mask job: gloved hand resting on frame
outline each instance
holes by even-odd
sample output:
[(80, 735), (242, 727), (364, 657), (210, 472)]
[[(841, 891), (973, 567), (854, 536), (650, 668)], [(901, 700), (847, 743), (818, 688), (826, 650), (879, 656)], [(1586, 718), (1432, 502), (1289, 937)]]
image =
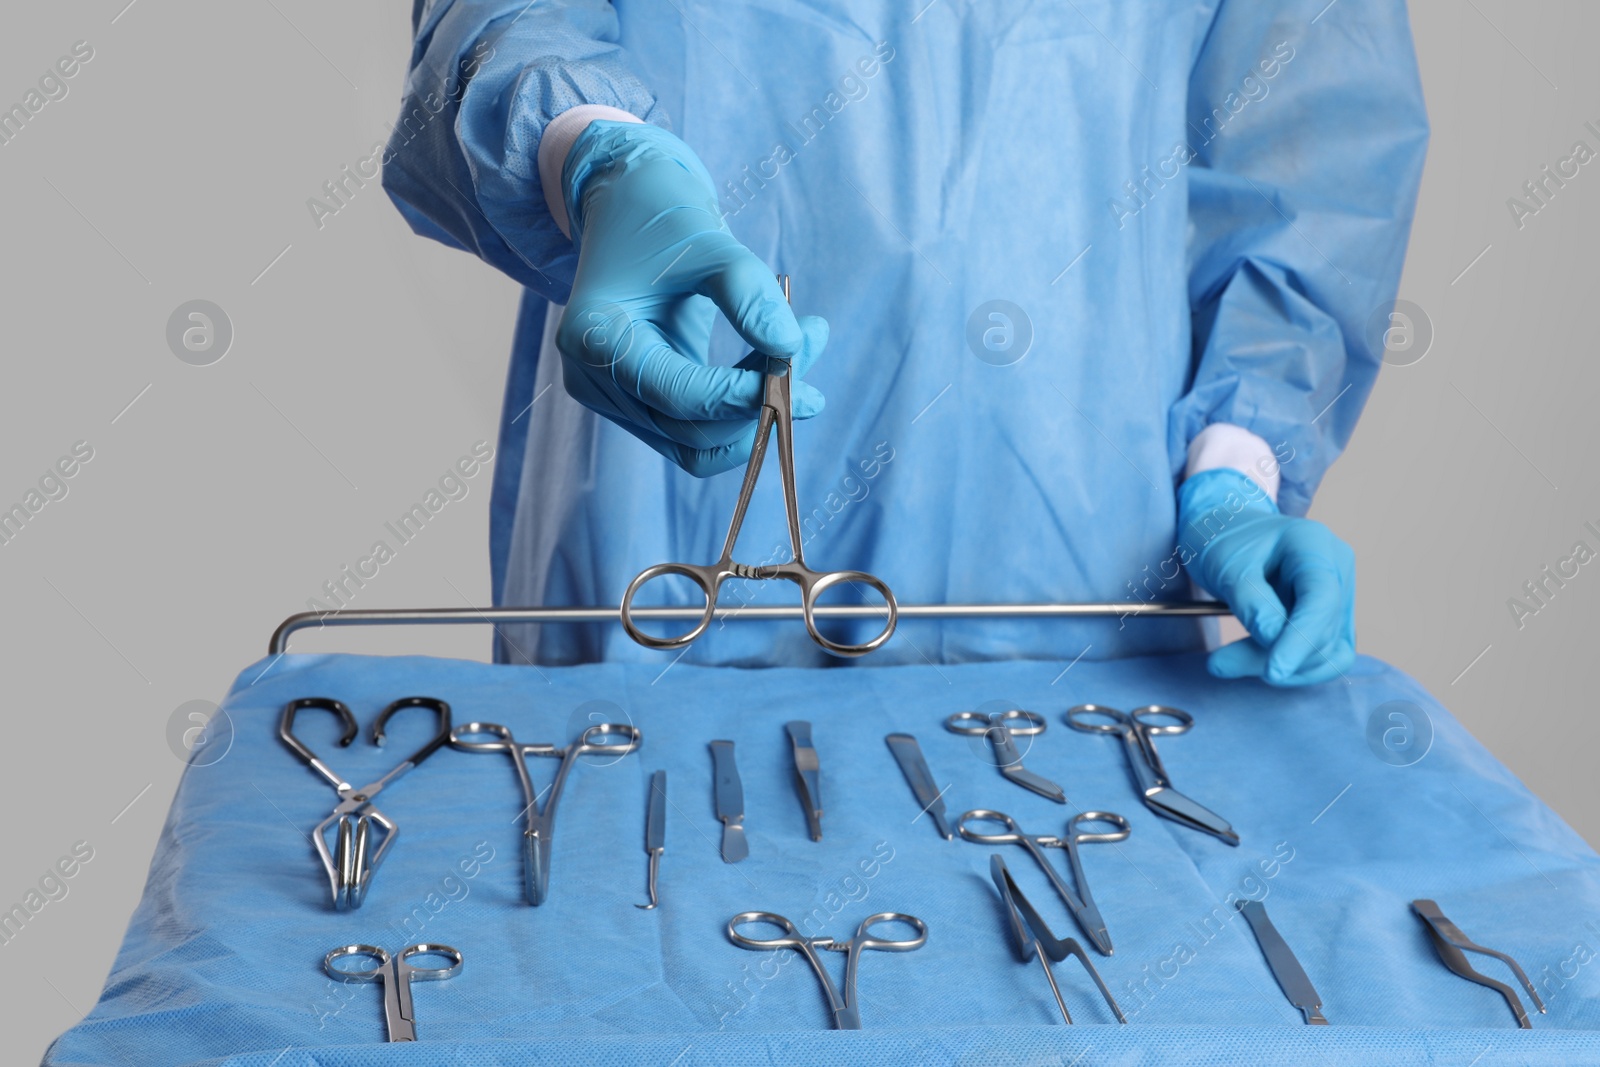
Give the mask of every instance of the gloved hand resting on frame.
[(1260, 677), (1274, 686), (1312, 685), (1339, 676), (1354, 663), (1354, 556), (1351, 548), (1318, 521), (1284, 516), (1261, 488), (1237, 470), (1219, 469), (1201, 472), (1187, 479), (1179, 490), (1179, 538), (1194, 554), (1187, 564), (1190, 575), (1203, 589), (1227, 603), (1251, 636), (1213, 651), (1208, 659), (1208, 672), (1220, 678)]
[[(562, 183), (579, 257), (572, 293), (556, 335), (567, 390), (576, 400), (622, 427), (695, 476), (708, 476), (740, 466), (748, 460), (763, 392), (765, 354), (791, 358), (793, 417), (806, 419), (823, 409), (823, 394), (800, 379), (824, 349), (829, 329), (821, 317), (795, 318), (770, 267), (733, 237), (721, 219), (711, 178), (694, 153), (679, 138), (653, 125), (593, 121), (573, 144), (563, 167)], [(712, 325), (719, 310), (755, 352), (733, 368), (707, 365)]]

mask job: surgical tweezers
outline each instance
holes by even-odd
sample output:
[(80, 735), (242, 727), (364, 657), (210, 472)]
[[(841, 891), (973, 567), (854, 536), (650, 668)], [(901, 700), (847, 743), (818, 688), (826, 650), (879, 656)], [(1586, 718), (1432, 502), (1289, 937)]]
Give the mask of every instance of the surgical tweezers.
[(812, 740), (810, 723), (806, 721), (792, 721), (786, 724), (786, 730), (792, 742), (797, 788), (807, 820), (809, 833), (813, 841), (822, 841), (821, 819), (823, 812), (820, 794), (820, 762)]
[(1073, 938), (1057, 939), (1015, 883), (1002, 858), (994, 854), (991, 858), (991, 875), (1000, 894), (1008, 921), (1024, 963), (1037, 955), (1065, 1023), (1071, 1026), (1072, 1020), (1049, 964), (1063, 960), (1069, 955), (1075, 956), (1086, 970), (1120, 1023), (1128, 1021), (1080, 943)]
[[(345, 781), (292, 733), (297, 711), (314, 707), (336, 715), (343, 729), (339, 746), (348, 747), (360, 731), (354, 717), (346, 705), (332, 698), (313, 697), (291, 700), (282, 711), (278, 731), (279, 739), (338, 792), (340, 803), (312, 832), (311, 839), (328, 878), (332, 903), (336, 910), (360, 908), (372, 877), (398, 835), (398, 825), (377, 808), (372, 800), (388, 785), (414, 768), (450, 739), (451, 710), (446, 702), (427, 697), (409, 697), (394, 701), (375, 719), (370, 736), (379, 747), (386, 741), (385, 727), (396, 712), (414, 706), (434, 711), (439, 726), (434, 737), (403, 762), (378, 779), (359, 788)], [(336, 845), (330, 850), (324, 833), (336, 823)], [(373, 848), (373, 823), (384, 832)]]
[(1458, 976), (1499, 992), (1505, 1000), (1521, 1028), (1532, 1029), (1531, 1023), (1516, 993), (1510, 986), (1482, 974), (1473, 968), (1465, 957), (1463, 950), (1476, 952), (1496, 958), (1506, 964), (1527, 991), (1538, 1011), (1542, 1014), (1547, 1011), (1534, 986), (1523, 970), (1511, 956), (1475, 943), (1444, 915), (1436, 902), (1430, 899), (1417, 899), (1412, 902), (1412, 909), (1425, 922), (1435, 950), (1446, 967)]

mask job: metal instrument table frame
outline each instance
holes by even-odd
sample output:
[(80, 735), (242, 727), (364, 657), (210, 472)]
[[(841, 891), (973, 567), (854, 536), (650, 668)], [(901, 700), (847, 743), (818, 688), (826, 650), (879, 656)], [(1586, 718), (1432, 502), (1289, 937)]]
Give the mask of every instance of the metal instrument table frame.
[[(301, 630), (334, 627), (412, 625), (621, 623), (620, 607), (505, 607), (501, 608), (465, 608), (378, 609), (298, 613), (285, 619), (274, 631), (269, 642), (269, 655), (286, 654), (290, 637)], [(1223, 602), (1186, 600), (1142, 603), (1138, 602), (910, 604), (899, 605), (900, 619), (993, 618), (1058, 618), (1119, 616), (1191, 617), (1229, 615), (1231, 610)], [(713, 618), (725, 620), (803, 619), (802, 605), (752, 607), (742, 606), (717, 607)], [(642, 620), (696, 620), (704, 614), (704, 607), (636, 608), (631, 615)], [(871, 605), (815, 606), (814, 615), (829, 618), (881, 618), (883, 609)]]

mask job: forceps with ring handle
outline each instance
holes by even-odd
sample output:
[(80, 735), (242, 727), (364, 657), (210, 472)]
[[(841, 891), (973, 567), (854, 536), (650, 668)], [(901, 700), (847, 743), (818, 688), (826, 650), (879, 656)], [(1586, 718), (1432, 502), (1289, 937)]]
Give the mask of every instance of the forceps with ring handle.
[[(344, 729), (338, 745), (347, 747), (360, 731), (351, 711), (338, 700), (318, 696), (291, 700), (282, 711), (278, 731), (279, 739), (337, 791), (341, 803), (313, 830), (311, 838), (329, 880), (332, 903), (336, 910), (360, 908), (372, 878), (398, 834), (398, 826), (374, 805), (373, 798), (388, 785), (414, 768), (450, 739), (451, 711), (447, 702), (428, 697), (406, 697), (389, 704), (374, 721), (371, 733), (374, 743), (380, 746), (386, 741), (385, 728), (395, 713), (414, 706), (434, 711), (439, 725), (434, 737), (403, 762), (377, 780), (358, 788), (345, 781), (292, 733), (296, 715), (301, 709), (316, 708), (335, 714)], [(324, 836), (328, 828), (337, 823), (336, 844), (331, 851)], [(371, 825), (376, 824), (384, 833), (373, 849)]]
[[(329, 952), (323, 962), (324, 971), (330, 977), (343, 982), (378, 982), (382, 984), (388, 1042), (408, 1042), (416, 1040), (415, 1016), (410, 985), (411, 981), (445, 980), (453, 977), (463, 969), (463, 955), (456, 949), (444, 944), (422, 943), (409, 946), (392, 955), (379, 947), (363, 944), (341, 946)], [(441, 956), (451, 961), (447, 967), (415, 967), (408, 960), (418, 956)], [(353, 958), (372, 959), (377, 965), (365, 970), (348, 970), (337, 965), (338, 960)]]
[(1015, 736), (1034, 736), (1045, 732), (1047, 723), (1043, 716), (1031, 711), (1012, 709), (1001, 712), (962, 711), (952, 714), (945, 721), (945, 728), (951, 732), (971, 736), (984, 736), (992, 746), (1002, 775), (1016, 784), (1057, 803), (1067, 804), (1065, 792), (1059, 785), (1023, 767), (1021, 753), (1014, 741)]
[[(454, 747), (469, 752), (507, 754), (512, 758), (525, 801), (524, 859), (525, 895), (529, 905), (542, 905), (548, 897), (555, 817), (564, 786), (577, 757), (593, 754), (606, 754), (620, 757), (636, 750), (643, 739), (640, 731), (630, 724), (602, 723), (587, 727), (575, 742), (565, 747), (544, 743), (523, 743), (516, 740), (508, 727), (495, 723), (471, 722), (451, 730), (449, 740)], [(539, 808), (537, 797), (526, 763), (527, 756), (556, 757), (560, 762), (543, 809)], [(473, 735), (491, 735), (495, 740), (472, 740)], [(619, 736), (621, 743), (607, 743), (600, 739)]]
[[(960, 835), (968, 841), (986, 844), (1017, 844), (1025, 848), (1044, 872), (1081, 930), (1102, 955), (1113, 955), (1113, 946), (1104, 920), (1092, 896), (1081, 861), (1079, 845), (1090, 843), (1114, 843), (1128, 839), (1132, 830), (1124, 816), (1110, 812), (1092, 811), (1081, 812), (1068, 821), (1065, 835), (1029, 835), (1007, 814), (989, 809), (975, 809), (962, 814), (957, 824)], [(1065, 851), (1073, 878), (1078, 888), (1076, 893), (1062, 881), (1042, 850), (1047, 848), (1058, 848)], [(1007, 829), (1002, 833), (980, 833), (969, 827), (969, 823), (985, 822), (1001, 824)], [(1115, 829), (1099, 832), (1078, 832), (1078, 827), (1090, 824), (1105, 824)]]
[[(757, 580), (781, 579), (793, 582), (801, 589), (804, 622), (812, 639), (827, 652), (844, 657), (861, 656), (882, 646), (893, 634), (898, 620), (898, 604), (889, 586), (876, 576), (857, 570), (819, 572), (806, 565), (796, 489), (793, 443), (790, 359), (768, 355), (764, 381), (763, 399), (752, 449), (719, 561), (712, 564), (660, 563), (642, 570), (627, 587), (620, 610), (621, 621), (630, 638), (647, 647), (666, 650), (685, 647), (705, 633), (713, 620), (720, 586), (729, 578)], [(792, 562), (755, 566), (735, 562), (732, 556), (761, 468), (774, 426), (778, 443), (779, 470), (793, 558)], [(633, 600), (641, 588), (653, 580), (670, 574), (692, 580), (707, 600), (700, 620), (689, 632), (673, 637), (657, 637), (642, 630), (633, 619)], [(863, 583), (884, 597), (887, 620), (878, 635), (858, 645), (827, 638), (816, 626), (814, 613), (818, 597), (829, 588), (846, 583)], [(787, 300), (790, 288), (787, 276), (778, 277)]]
[[(903, 913), (885, 912), (872, 915), (862, 921), (851, 938), (843, 943), (828, 937), (809, 937), (801, 933), (789, 919), (771, 912), (749, 911), (733, 916), (726, 928), (729, 938), (740, 947), (753, 950), (776, 950), (788, 948), (798, 951), (810, 964), (821, 982), (837, 1030), (861, 1030), (861, 1020), (856, 987), (857, 974), (861, 953), (866, 950), (907, 951), (918, 949), (926, 943), (928, 932), (926, 924), (920, 919)], [(847, 953), (843, 998), (816, 952), (817, 948)], [(917, 931), (913, 938), (900, 939), (871, 936), (870, 929), (875, 925), (895, 921), (905, 923)], [(765, 939), (752, 938), (740, 933), (738, 926), (763, 922), (783, 929), (783, 936)]]
[[(1152, 704), (1127, 712), (1101, 705), (1085, 704), (1068, 709), (1065, 716), (1068, 727), (1081, 732), (1115, 734), (1122, 739), (1130, 769), (1144, 803), (1157, 814), (1189, 828), (1210, 834), (1233, 846), (1238, 846), (1241, 840), (1228, 821), (1174, 789), (1155, 747), (1154, 737), (1187, 733), (1195, 721), (1189, 712), (1174, 707)], [(1110, 722), (1096, 721), (1084, 716), (1102, 716)]]

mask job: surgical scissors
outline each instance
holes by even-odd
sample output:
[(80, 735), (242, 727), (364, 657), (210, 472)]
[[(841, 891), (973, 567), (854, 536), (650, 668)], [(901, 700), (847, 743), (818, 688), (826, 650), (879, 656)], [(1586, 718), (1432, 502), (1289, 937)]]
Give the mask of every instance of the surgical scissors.
[[(383, 986), (387, 1038), (390, 1043), (416, 1041), (415, 1015), (410, 986), (411, 981), (445, 980), (454, 977), (463, 968), (463, 957), (459, 951), (447, 945), (423, 943), (409, 946), (392, 955), (375, 946), (360, 944), (342, 946), (329, 952), (324, 959), (323, 968), (328, 977), (345, 982), (380, 982)], [(428, 955), (441, 956), (452, 961), (447, 967), (415, 967), (408, 962), (411, 957)], [(336, 961), (350, 958), (376, 960), (376, 967), (362, 970), (348, 970), (336, 965)]]
[[(551, 744), (518, 742), (508, 727), (496, 723), (472, 722), (456, 728), (450, 734), (451, 745), (468, 752), (508, 754), (512, 759), (525, 800), (524, 857), (525, 893), (528, 904), (535, 906), (543, 904), (548, 896), (556, 812), (566, 780), (578, 756), (603, 753), (619, 757), (637, 750), (642, 740), (640, 730), (629, 724), (603, 723), (587, 727), (575, 742), (563, 748)], [(542, 812), (525, 760), (527, 756), (556, 757), (560, 762)], [(496, 740), (469, 740), (472, 735), (492, 735)], [(612, 744), (601, 739), (620, 736), (621, 741)]]
[[(926, 943), (928, 932), (926, 924), (920, 919), (903, 913), (885, 912), (872, 915), (863, 920), (849, 940), (841, 943), (832, 938), (809, 937), (802, 934), (789, 919), (769, 912), (749, 911), (734, 916), (726, 927), (729, 938), (743, 949), (762, 950), (795, 949), (808, 961), (819, 978), (837, 1029), (860, 1030), (861, 1022), (856, 986), (857, 972), (861, 953), (866, 950), (907, 951), (918, 949)], [(818, 948), (847, 953), (843, 999), (816, 952)], [(916, 930), (916, 936), (908, 939), (873, 937), (869, 929), (877, 924), (895, 921), (906, 923)], [(751, 938), (738, 932), (738, 926), (760, 922), (780, 927), (784, 930), (783, 936), (767, 939)]]
[[(794, 581), (801, 589), (804, 622), (812, 639), (826, 651), (844, 657), (860, 656), (878, 648), (890, 638), (897, 624), (898, 606), (891, 589), (877, 576), (854, 570), (819, 572), (807, 566), (803, 557), (803, 537), (797, 500), (793, 445), (790, 362), (786, 357), (767, 356), (763, 400), (753, 446), (721, 555), (715, 564), (662, 563), (645, 568), (628, 585), (619, 613), (626, 632), (638, 643), (654, 649), (674, 649), (686, 646), (701, 636), (712, 622), (721, 585), (729, 578)], [(793, 558), (792, 562), (755, 566), (734, 562), (732, 555), (759, 476), (774, 425), (777, 434), (779, 466)], [(887, 620), (880, 634), (863, 643), (853, 644), (831, 640), (818, 629), (814, 615), (818, 597), (830, 587), (848, 583), (863, 583), (884, 597)], [(633, 601), (639, 590), (651, 581), (670, 574), (690, 579), (705, 596), (705, 609), (697, 625), (686, 633), (671, 637), (658, 637), (642, 631), (633, 619)], [(789, 293), (788, 277), (778, 278), (787, 300)]]
[[(1045, 873), (1081, 930), (1104, 956), (1112, 956), (1113, 948), (1105, 922), (1092, 896), (1081, 862), (1079, 845), (1089, 843), (1113, 843), (1127, 839), (1132, 831), (1124, 816), (1109, 812), (1089, 811), (1080, 813), (1068, 821), (1066, 832), (1063, 836), (1031, 835), (1022, 830), (1010, 816), (994, 810), (976, 809), (965, 813), (958, 819), (958, 832), (967, 841), (988, 844), (1018, 844), (1026, 849)], [(1065, 850), (1073, 878), (1078, 888), (1076, 893), (1063, 882), (1045, 857), (1044, 848), (1057, 848)], [(1007, 832), (987, 834), (979, 833), (969, 827), (968, 822), (987, 822), (1003, 824)], [(1077, 833), (1078, 826), (1102, 822), (1115, 828), (1111, 832)]]
[[(451, 710), (446, 702), (428, 697), (409, 697), (394, 701), (375, 719), (371, 733), (373, 742), (381, 747), (386, 739), (385, 728), (393, 714), (408, 707), (421, 707), (434, 711), (439, 725), (435, 736), (407, 759), (380, 778), (358, 789), (339, 776), (292, 734), (295, 717), (300, 709), (317, 708), (333, 713), (345, 729), (338, 743), (346, 748), (360, 732), (354, 716), (344, 704), (331, 698), (313, 697), (291, 700), (282, 711), (278, 732), (279, 738), (314, 771), (335, 787), (341, 802), (313, 831), (312, 840), (329, 880), (332, 903), (336, 910), (360, 908), (372, 877), (398, 834), (398, 826), (375, 806), (372, 800), (382, 789), (417, 766), (450, 738)], [(335, 849), (329, 849), (324, 833), (335, 823), (337, 827)], [(372, 823), (383, 829), (382, 839), (372, 848)]]
[[(993, 748), (1002, 775), (1017, 784), (1054, 802), (1065, 804), (1068, 800), (1061, 786), (1022, 767), (1021, 754), (1014, 741), (1015, 736), (1034, 736), (1044, 732), (1047, 724), (1043, 717), (1034, 712), (1018, 709), (997, 712), (963, 711), (951, 715), (944, 721), (947, 731), (964, 735), (985, 737)], [(1022, 726), (1012, 726), (1013, 722), (1027, 723)]]
[[(1145, 804), (1155, 813), (1189, 828), (1211, 834), (1232, 846), (1239, 846), (1240, 840), (1228, 821), (1174, 789), (1154, 744), (1155, 736), (1183, 734), (1193, 727), (1194, 719), (1190, 713), (1173, 707), (1151, 704), (1126, 713), (1114, 708), (1084, 703), (1065, 712), (1068, 726), (1081, 732), (1117, 734), (1122, 739), (1130, 769)], [(1099, 722), (1082, 718), (1091, 715), (1105, 716), (1111, 722)], [(1148, 721), (1166, 718), (1175, 722)]]

